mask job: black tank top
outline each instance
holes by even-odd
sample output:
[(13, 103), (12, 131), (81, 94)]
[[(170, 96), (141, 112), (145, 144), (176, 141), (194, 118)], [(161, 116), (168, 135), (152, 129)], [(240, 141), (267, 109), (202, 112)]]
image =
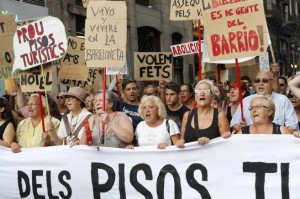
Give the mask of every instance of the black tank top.
[(5, 129), (10, 122), (11, 121), (5, 121), (0, 127), (0, 139), (3, 140), (3, 136)]
[[(213, 120), (211, 126), (205, 129), (199, 129), (198, 118), (197, 109), (193, 109), (189, 114), (187, 122), (185, 129), (185, 133), (184, 137), (185, 139), (185, 143), (196, 141), (201, 137), (206, 137), (210, 139), (217, 138), (215, 137), (220, 137), (218, 122), (218, 109), (214, 109), (213, 116)], [(191, 122), (193, 117), (194, 117), (194, 129), (191, 125)]]
[[(282, 134), (282, 132), (280, 130), (280, 125), (273, 123), (273, 127), (272, 134)], [(250, 126), (245, 126), (241, 128), (242, 134), (250, 134)]]

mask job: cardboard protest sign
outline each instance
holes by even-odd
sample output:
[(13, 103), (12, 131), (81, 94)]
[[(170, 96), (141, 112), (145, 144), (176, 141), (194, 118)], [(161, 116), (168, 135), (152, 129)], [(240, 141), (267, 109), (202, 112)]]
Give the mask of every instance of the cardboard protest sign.
[(0, 70), (0, 80), (11, 79), (16, 79), (18, 77), (18, 73), (17, 72), (13, 73), (12, 72), (12, 66), (9, 66), (5, 67), (1, 67)]
[[(175, 45), (170, 46), (173, 56), (174, 57), (181, 56), (185, 55), (198, 53), (200, 50), (200, 48), (199, 41), (195, 41), (191, 42)], [(203, 52), (203, 41), (201, 41), (201, 52)]]
[(173, 75), (172, 58), (173, 60), (172, 53), (168, 52), (135, 52), (134, 55), (134, 64), (135, 72), (134, 74), (135, 80), (146, 81), (155, 80), (159, 80), (162, 78), (169, 80), (172, 80)]
[(89, 67), (123, 67), (125, 63), (126, 59), (126, 51), (127, 29), (127, 18), (126, 3), (123, 1), (90, 1), (88, 5), (87, 12), (87, 17), (85, 27), (85, 55), (86, 65)]
[(0, 15), (0, 67), (5, 67), (12, 66), (13, 64), (14, 55), (13, 52), (13, 37), (17, 28), (17, 26), (15, 20), (14, 15), (10, 14), (8, 15)]
[(107, 67), (106, 70), (106, 75), (121, 75), (128, 74), (128, 71), (127, 62), (126, 62), (124, 67), (122, 68), (113, 68)]
[(68, 79), (64, 79), (60, 72), (60, 76), (58, 78), (58, 84), (61, 85), (65, 85), (71, 87), (77, 87), (81, 85), (85, 86), (83, 87), (87, 86), (88, 82), (91, 82), (93, 85), (94, 90), (98, 90), (101, 89), (101, 78), (100, 74), (97, 69), (88, 68), (86, 67), (87, 71), (88, 69), (88, 74), (85, 78), (84, 80)]
[(260, 71), (270, 71), (269, 56), (268, 52), (264, 55), (260, 55), (259, 57), (259, 61)]
[(65, 55), (67, 47), (67, 40), (64, 26), (61, 21), (57, 18), (49, 16), (20, 27), (18, 27), (13, 40), (15, 58), (14, 60), (13, 71), (18, 70), (26, 70), (42, 64), (50, 62), (58, 59)]
[(52, 79), (53, 81), (52, 74), (52, 66), (51, 64), (47, 64), (43, 66), (43, 74), (40, 66), (33, 69), (24, 71), (20, 71), (19, 75), (20, 83), (21, 88), (22, 92), (27, 92), (46, 91), (51, 91), (52, 89)]
[(228, 6), (224, 6), (220, 9), (213, 9), (207, 12), (204, 12), (204, 24), (210, 24), (205, 27), (204, 34), (207, 45), (210, 60), (213, 61), (230, 59), (263, 55), (267, 49), (267, 29), (264, 11), (263, 1), (259, 0), (254, 0), (235, 4)]
[(62, 59), (61, 65), (58, 78), (60, 79), (81, 80), (85, 81), (87, 79), (88, 73), (88, 69), (85, 64), (84, 51), (85, 47), (84, 46), (84, 39), (79, 38), (70, 36), (68, 38), (68, 48), (67, 52), (63, 58)]

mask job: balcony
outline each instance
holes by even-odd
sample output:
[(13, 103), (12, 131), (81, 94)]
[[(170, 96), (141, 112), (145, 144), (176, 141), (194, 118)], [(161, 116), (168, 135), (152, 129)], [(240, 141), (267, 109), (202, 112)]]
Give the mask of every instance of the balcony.
[(280, 6), (277, 5), (271, 2), (273, 1), (270, 0), (266, 0), (265, 2), (264, 0), (265, 14), (268, 22), (277, 24), (282, 22), (282, 18), (283, 18), (282, 12)]

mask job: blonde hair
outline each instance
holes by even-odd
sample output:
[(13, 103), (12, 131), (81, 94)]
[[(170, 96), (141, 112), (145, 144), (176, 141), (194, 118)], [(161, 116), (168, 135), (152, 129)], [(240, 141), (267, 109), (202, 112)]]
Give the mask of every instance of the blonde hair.
[(209, 80), (208, 80), (205, 79), (200, 81), (196, 84), (195, 89), (196, 91), (196, 87), (202, 84), (205, 84), (209, 86), (211, 88), (209, 88), (212, 94), (215, 94), (214, 89), (214, 84)]
[(252, 106), (252, 104), (254, 101), (259, 99), (264, 101), (264, 104), (263, 105), (267, 107), (268, 107), (268, 109), (272, 111), (271, 116), (270, 114), (269, 118), (272, 122), (274, 119), (275, 113), (275, 109), (276, 111), (275, 105), (272, 99), (270, 99), (272, 98), (267, 96), (261, 95), (257, 95), (253, 97), (250, 101), (250, 106)]
[(142, 119), (145, 119), (143, 115), (142, 114), (142, 110), (145, 104), (145, 103), (150, 102), (151, 102), (156, 106), (158, 107), (158, 116), (163, 119), (165, 119), (167, 116), (167, 114), (165, 106), (162, 101), (161, 101), (159, 97), (155, 96), (146, 96), (142, 97), (142, 99), (138, 108), (138, 113)]

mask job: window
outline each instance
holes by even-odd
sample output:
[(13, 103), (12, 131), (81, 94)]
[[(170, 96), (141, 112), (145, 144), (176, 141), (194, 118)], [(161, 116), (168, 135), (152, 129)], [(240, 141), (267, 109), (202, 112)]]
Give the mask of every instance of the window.
[(160, 42), (160, 36), (161, 32), (156, 29), (151, 27), (141, 27), (137, 29), (138, 33), (138, 44), (139, 52), (159, 52), (161, 51)]
[(46, 7), (46, 0), (15, 0), (17, 1), (24, 2), (22, 3), (27, 3), (40, 6)]

